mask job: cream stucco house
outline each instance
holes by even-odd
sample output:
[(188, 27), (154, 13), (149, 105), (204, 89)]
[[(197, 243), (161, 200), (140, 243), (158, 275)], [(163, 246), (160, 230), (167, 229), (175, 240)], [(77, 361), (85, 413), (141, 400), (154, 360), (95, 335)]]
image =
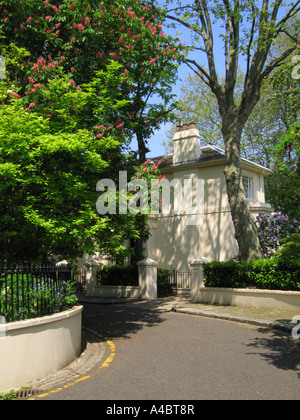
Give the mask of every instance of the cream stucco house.
[[(224, 153), (221, 149), (211, 146), (201, 147), (199, 132), (193, 123), (187, 126), (178, 127), (174, 139), (174, 154), (152, 158), (153, 162), (161, 161), (159, 169), (169, 183), (170, 205), (163, 213), (159, 212), (148, 216), (151, 237), (145, 245), (145, 256), (159, 263), (157, 267), (175, 269), (180, 272), (189, 272), (189, 261), (201, 256), (211, 260), (224, 261), (238, 255), (238, 247), (234, 235), (234, 229), (226, 189), (226, 185), (224, 173), (225, 157)], [(242, 158), (243, 181), (252, 214), (254, 218), (259, 212), (272, 213), (271, 204), (265, 204), (264, 177), (272, 173), (269, 169)], [(86, 255), (79, 263), (79, 268), (111, 264), (111, 260), (96, 253), (92, 255)]]
[[(189, 261), (200, 256), (213, 260), (221, 261), (230, 259), (238, 254), (238, 247), (234, 235), (234, 229), (226, 189), (226, 185), (224, 173), (225, 158), (224, 151), (212, 146), (201, 147), (199, 132), (193, 123), (182, 127), (178, 127), (174, 139), (174, 153), (171, 155), (154, 158), (154, 162), (162, 161), (159, 167), (160, 171), (174, 187), (170, 188), (171, 194), (171, 208), (163, 214), (157, 214), (149, 216), (149, 223), (151, 236), (146, 245), (146, 253), (148, 257), (158, 262), (160, 268), (175, 268), (179, 271), (189, 271)], [(269, 169), (242, 158), (243, 181), (252, 214), (255, 218), (260, 212), (271, 213), (272, 209), (270, 204), (265, 204), (264, 177), (272, 173)], [(186, 191), (185, 180), (193, 180), (193, 188), (191, 193), (194, 199), (188, 209), (183, 205), (176, 203), (182, 195), (182, 202)], [(198, 202), (195, 198), (198, 193)]]

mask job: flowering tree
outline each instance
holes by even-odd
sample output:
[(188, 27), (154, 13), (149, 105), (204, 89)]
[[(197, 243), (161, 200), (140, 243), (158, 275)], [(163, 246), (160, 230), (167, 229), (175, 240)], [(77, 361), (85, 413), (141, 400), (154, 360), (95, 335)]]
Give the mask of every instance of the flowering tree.
[[(118, 76), (125, 75), (121, 85), (108, 84), (110, 104), (121, 97), (128, 100), (122, 111), (117, 113), (113, 109), (109, 114), (107, 105), (107, 124), (116, 124), (120, 117), (127, 131), (127, 136), (136, 135), (141, 160), (145, 160), (147, 149), (147, 140), (159, 125), (169, 119), (174, 106), (174, 98), (171, 92), (171, 87), (176, 78), (177, 61), (180, 57), (182, 46), (165, 34), (162, 30), (163, 18), (157, 9), (153, 9), (151, 1), (120, 0), (112, 2), (107, 0), (101, 2), (93, 0), (47, 0), (43, 2), (38, 0), (0, 0), (0, 28), (6, 37), (4, 42), (8, 44), (12, 41), (25, 48), (31, 53), (30, 58), (23, 63), (32, 66), (38, 72), (45, 66), (49, 68), (49, 60), (54, 66), (59, 58), (66, 73), (72, 72), (75, 84), (80, 86), (92, 80), (96, 71), (104, 71), (111, 61), (119, 63)], [(150, 101), (154, 97), (158, 99)]]
[[(168, 119), (174, 106), (171, 86), (176, 77), (177, 60), (181, 53), (181, 46), (163, 33), (161, 16), (147, 0), (142, 4), (133, 0), (111, 1), (45, 0), (0, 0), (0, 30), (3, 34), (2, 52), (15, 45), (17, 50), (24, 50), (23, 60), (18, 62), (19, 77), (14, 77), (9, 67), (6, 82), (12, 80), (10, 98), (5, 87), (5, 106), (1, 111), (0, 143), (3, 147), (0, 159), (2, 197), (0, 207), (3, 222), (0, 231), (0, 245), (3, 260), (43, 260), (53, 253), (69, 259), (97, 250), (121, 258), (129, 252), (124, 246), (125, 239), (145, 240), (148, 235), (145, 215), (126, 214), (100, 215), (96, 212), (97, 193), (95, 187), (99, 179), (108, 177), (117, 182), (119, 171), (126, 170), (130, 176), (135, 176), (136, 155), (124, 153), (134, 134), (137, 138), (140, 159), (145, 160), (147, 140), (155, 128)], [(15, 119), (15, 124), (10, 126), (9, 119)], [(13, 132), (21, 133), (17, 139)], [(20, 151), (24, 154), (20, 162)], [(9, 190), (10, 200), (6, 199)]]
[(257, 217), (258, 229), (258, 233), (262, 250), (263, 252), (263, 256), (266, 258), (273, 256), (278, 249), (280, 245), (281, 240), (289, 237), (293, 234), (300, 232), (300, 223), (297, 219), (292, 219), (287, 216), (279, 214), (275, 214), (271, 216), (268, 216), (262, 213)]

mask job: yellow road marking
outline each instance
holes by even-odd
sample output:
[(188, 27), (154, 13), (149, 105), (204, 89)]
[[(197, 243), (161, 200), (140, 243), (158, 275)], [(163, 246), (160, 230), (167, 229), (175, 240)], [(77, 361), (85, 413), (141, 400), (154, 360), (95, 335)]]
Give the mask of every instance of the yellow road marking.
[[(57, 393), (63, 390), (75, 385), (77, 383), (78, 383), (82, 382), (91, 378), (91, 375), (88, 375), (78, 379), (74, 382), (66, 385), (65, 384), (63, 388), (58, 388), (49, 392), (38, 395), (36, 396), (39, 398), (43, 398), (48, 396), (51, 394)], [(106, 360), (98, 369), (99, 372), (101, 369), (109, 367), (109, 366), (113, 361), (116, 354), (116, 348), (115, 344), (111, 341), (110, 340), (106, 340), (103, 344), (107, 343), (109, 345), (111, 353), (109, 357)], [(85, 328), (85, 330), (94, 334), (102, 339), (103, 339), (103, 336), (102, 336), (96, 332), (90, 329)], [(31, 398), (28, 400), (35, 400), (35, 398)]]

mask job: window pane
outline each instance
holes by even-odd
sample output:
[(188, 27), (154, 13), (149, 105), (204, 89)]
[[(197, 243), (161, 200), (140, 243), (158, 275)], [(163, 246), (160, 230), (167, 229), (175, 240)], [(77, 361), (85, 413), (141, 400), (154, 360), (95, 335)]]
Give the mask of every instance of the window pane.
[(243, 185), (245, 190), (246, 196), (246, 197), (248, 200), (252, 200), (252, 179), (247, 177), (243, 177)]

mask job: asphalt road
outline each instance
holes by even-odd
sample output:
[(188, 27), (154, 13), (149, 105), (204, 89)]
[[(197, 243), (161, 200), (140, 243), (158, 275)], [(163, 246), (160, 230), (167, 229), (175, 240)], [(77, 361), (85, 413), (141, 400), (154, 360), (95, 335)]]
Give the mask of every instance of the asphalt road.
[(109, 341), (113, 355), (104, 368), (94, 370), (89, 378), (41, 399), (48, 400), (101, 400), (105, 401), (132, 400), (163, 401), (167, 402), (205, 400), (274, 400), (287, 399), (298, 400), (300, 396), (300, 342), (281, 332), (248, 325), (181, 314), (154, 309), (142, 304), (98, 305), (88, 304), (84, 306), (83, 325), (105, 336)]

